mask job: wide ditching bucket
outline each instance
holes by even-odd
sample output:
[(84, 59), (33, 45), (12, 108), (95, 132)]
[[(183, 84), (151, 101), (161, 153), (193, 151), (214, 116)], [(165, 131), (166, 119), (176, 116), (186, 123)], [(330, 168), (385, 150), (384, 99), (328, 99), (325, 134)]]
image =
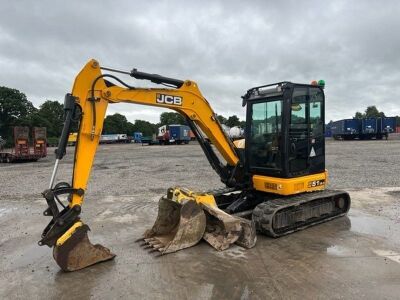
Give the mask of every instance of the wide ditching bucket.
[(99, 244), (93, 245), (88, 238), (87, 232), (90, 230), (88, 226), (79, 221), (74, 226), (65, 241), (57, 241), (57, 243), (53, 249), (53, 257), (62, 270), (67, 271), (76, 271), (100, 262), (106, 261), (114, 258), (116, 256), (109, 249)]
[(179, 203), (164, 197), (159, 200), (158, 214), (157, 218), (152, 228), (144, 233), (143, 238), (146, 244), (157, 250), (163, 254), (175, 252), (182, 249), (190, 247), (198, 243), (203, 236), (206, 225), (206, 217), (201, 207), (194, 201), (187, 201), (183, 203)]
[[(252, 221), (233, 216), (226, 213), (209, 201), (211, 195), (197, 195), (180, 190), (178, 191), (188, 198), (171, 199), (167, 197), (162, 197), (159, 202), (157, 219), (151, 229), (146, 231), (141, 239), (147, 247), (158, 251), (162, 254), (172, 253), (195, 245), (203, 238), (213, 247), (217, 250), (226, 250), (231, 244), (235, 243), (246, 248), (251, 248), (255, 245), (256, 241), (255, 227)], [(205, 202), (201, 202), (201, 197), (209, 199)]]

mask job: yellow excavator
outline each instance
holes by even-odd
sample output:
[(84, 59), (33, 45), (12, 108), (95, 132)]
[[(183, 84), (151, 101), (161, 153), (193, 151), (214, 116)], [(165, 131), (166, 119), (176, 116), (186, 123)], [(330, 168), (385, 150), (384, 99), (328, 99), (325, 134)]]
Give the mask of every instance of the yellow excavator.
[[(350, 198), (347, 192), (326, 189), (327, 174), (325, 167), (324, 116), (324, 82), (305, 84), (282, 82), (250, 88), (242, 98), (242, 105), (247, 107), (245, 140), (233, 142), (226, 136), (209, 103), (201, 93), (196, 83), (190, 80), (185, 81), (137, 71), (124, 71), (100, 66), (96, 60), (90, 60), (76, 77), (71, 93), (66, 94), (64, 103), (65, 119), (62, 133), (56, 153), (56, 160), (48, 189), (42, 192), (48, 206), (43, 214), (52, 218), (42, 234), (39, 244), (53, 247), (53, 256), (60, 268), (66, 271), (73, 271), (116, 257), (109, 249), (100, 245), (93, 245), (88, 238), (89, 227), (81, 221), (80, 214), (90, 173), (102, 130), (108, 104), (123, 102), (169, 108), (183, 115), (197, 139), (211, 166), (220, 177), (225, 189), (198, 192), (179, 187), (169, 188), (159, 202), (157, 219), (151, 228), (139, 237), (139, 241), (161, 254), (171, 253), (194, 245), (203, 239), (217, 250), (224, 250), (234, 243), (246, 248), (255, 246), (258, 232), (274, 237), (278, 237), (346, 214), (350, 207)], [(60, 159), (64, 157), (71, 127), (75, 121), (79, 124), (71, 183), (64, 182), (54, 183)], [(131, 86), (114, 74), (118, 73), (165, 86), (161, 88), (142, 88)], [(67, 202), (63, 200), (61, 196), (67, 196)]]

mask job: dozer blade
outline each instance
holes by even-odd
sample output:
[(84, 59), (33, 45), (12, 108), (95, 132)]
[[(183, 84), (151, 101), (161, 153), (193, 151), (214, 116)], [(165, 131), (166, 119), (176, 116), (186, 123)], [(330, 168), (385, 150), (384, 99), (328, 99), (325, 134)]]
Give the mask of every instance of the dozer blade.
[(58, 241), (53, 250), (53, 257), (62, 270), (67, 271), (74, 271), (79, 270), (97, 263), (113, 259), (115, 256), (109, 249), (98, 244), (94, 245), (89, 240), (87, 233), (90, 229), (87, 225), (78, 222), (79, 224), (73, 228), (72, 232), (66, 233), (71, 235), (62, 243)]
[(213, 247), (217, 250), (224, 250), (230, 247), (231, 244), (235, 243), (246, 248), (251, 248), (255, 246), (256, 242), (256, 232), (254, 222), (228, 214), (217, 207), (202, 205), (203, 208), (206, 213), (207, 221), (207, 226), (203, 238)]
[(203, 236), (206, 225), (206, 217), (200, 205), (199, 205), (194, 201), (189, 200), (181, 204), (164, 197), (159, 200), (158, 214), (157, 218), (152, 228), (144, 233), (143, 238), (146, 244), (164, 254), (175, 252), (182, 249), (190, 247), (198, 243)]

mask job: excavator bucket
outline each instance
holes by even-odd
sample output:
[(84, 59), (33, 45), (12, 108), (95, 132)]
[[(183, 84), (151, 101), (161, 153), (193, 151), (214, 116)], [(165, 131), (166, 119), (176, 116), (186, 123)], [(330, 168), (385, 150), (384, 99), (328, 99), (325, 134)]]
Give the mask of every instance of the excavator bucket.
[(157, 250), (163, 254), (175, 252), (195, 245), (203, 238), (213, 247), (217, 250), (226, 250), (231, 244), (235, 243), (246, 248), (252, 248), (256, 242), (256, 233), (254, 224), (251, 221), (227, 214), (216, 206), (207, 204), (199, 204), (193, 200), (186, 200), (179, 202), (164, 197), (159, 200), (158, 215), (153, 227), (145, 232), (142, 239), (147, 247)]
[(53, 257), (62, 270), (67, 271), (74, 271), (79, 270), (97, 263), (113, 259), (115, 256), (109, 249), (98, 244), (94, 245), (89, 240), (87, 233), (90, 229), (87, 225), (78, 222), (78, 225), (67, 239), (62, 244), (58, 241), (56, 246), (53, 249)]
[(254, 223), (252, 221), (231, 215), (214, 206), (202, 205), (203, 208), (206, 214), (207, 221), (206, 228), (203, 238), (214, 248), (220, 251), (229, 248), (231, 244), (235, 243), (246, 248), (251, 248), (255, 246), (256, 242), (256, 232)]
[(206, 225), (206, 217), (200, 205), (195, 202), (190, 200), (182, 203), (179, 203), (164, 197), (159, 200), (158, 215), (153, 227), (145, 232), (142, 239), (146, 244), (164, 254), (175, 252), (182, 249), (190, 247), (198, 243), (203, 236)]

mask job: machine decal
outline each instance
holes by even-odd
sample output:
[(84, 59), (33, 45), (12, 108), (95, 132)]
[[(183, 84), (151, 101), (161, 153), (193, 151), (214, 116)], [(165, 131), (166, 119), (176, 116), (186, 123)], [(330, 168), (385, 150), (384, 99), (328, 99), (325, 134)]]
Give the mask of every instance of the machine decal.
[(319, 180), (316, 180), (308, 182), (308, 186), (309, 188), (314, 187), (325, 185), (325, 180), (323, 179)]
[(310, 152), (309, 157), (315, 157), (316, 155), (314, 148), (315, 147), (312, 147)]
[(182, 97), (163, 94), (157, 94), (156, 97), (156, 102), (161, 104), (165, 104), (181, 106), (183, 101)]

